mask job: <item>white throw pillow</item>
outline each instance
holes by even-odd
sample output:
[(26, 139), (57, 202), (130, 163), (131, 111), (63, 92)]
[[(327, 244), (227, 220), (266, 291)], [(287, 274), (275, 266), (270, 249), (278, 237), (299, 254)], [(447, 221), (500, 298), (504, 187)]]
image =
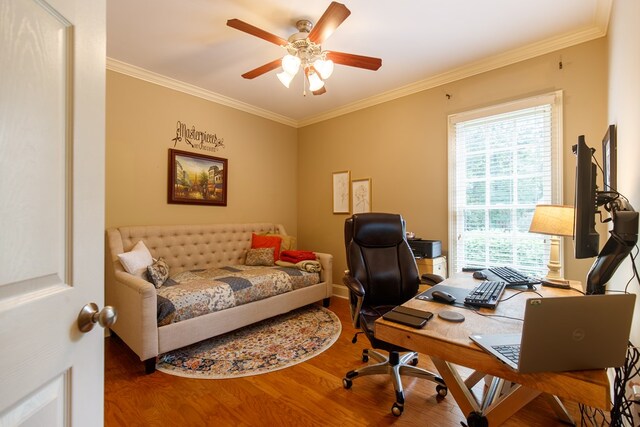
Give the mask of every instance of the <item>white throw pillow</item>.
[(146, 279), (146, 275), (147, 267), (153, 264), (153, 259), (151, 254), (143, 242), (144, 241), (139, 241), (132, 249), (131, 251), (120, 254), (117, 255), (121, 263), (127, 272), (141, 278)]

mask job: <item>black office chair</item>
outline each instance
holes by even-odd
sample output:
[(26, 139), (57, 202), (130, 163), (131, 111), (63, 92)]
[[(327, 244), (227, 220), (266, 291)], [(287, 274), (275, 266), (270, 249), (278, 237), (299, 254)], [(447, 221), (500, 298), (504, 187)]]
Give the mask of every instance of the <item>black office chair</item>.
[[(391, 409), (394, 416), (402, 415), (404, 407), (404, 394), (400, 376), (405, 375), (427, 379), (435, 382), (438, 396), (443, 398), (447, 393), (447, 388), (443, 379), (431, 372), (416, 366), (418, 362), (418, 354), (407, 349), (377, 339), (374, 334), (374, 322), (386, 312), (414, 297), (418, 292), (420, 279), (415, 260), (405, 237), (405, 223), (400, 215), (380, 213), (355, 214), (345, 222), (345, 240), (348, 271), (345, 272), (344, 283), (349, 289), (351, 314), (354, 326), (359, 327), (369, 340), (373, 348), (363, 350), (362, 357), (364, 363), (371, 357), (380, 363), (347, 372), (342, 385), (347, 389), (351, 388), (353, 379), (362, 376), (378, 374), (390, 374), (397, 398)], [(388, 357), (372, 349), (380, 349), (388, 352)], [(438, 276), (431, 276), (434, 283), (443, 279)], [(357, 333), (352, 342), (356, 343)]]

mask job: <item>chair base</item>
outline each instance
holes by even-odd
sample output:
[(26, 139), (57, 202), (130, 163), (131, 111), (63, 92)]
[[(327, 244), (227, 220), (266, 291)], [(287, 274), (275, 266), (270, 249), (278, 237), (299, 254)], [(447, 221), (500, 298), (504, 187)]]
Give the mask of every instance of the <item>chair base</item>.
[(426, 379), (436, 383), (436, 389), (439, 397), (445, 397), (448, 391), (444, 380), (435, 374), (425, 369), (416, 367), (418, 359), (418, 353), (414, 352), (408, 352), (402, 355), (396, 351), (389, 352), (388, 357), (378, 351), (370, 349), (364, 349), (362, 356), (363, 362), (367, 362), (370, 357), (377, 361), (378, 363), (347, 372), (343, 381), (344, 388), (351, 388), (352, 380), (358, 377), (372, 375), (385, 374), (390, 375), (395, 390), (396, 400), (392, 407), (392, 411), (393, 415), (398, 416), (402, 414), (404, 407), (404, 393), (401, 378), (402, 375)]

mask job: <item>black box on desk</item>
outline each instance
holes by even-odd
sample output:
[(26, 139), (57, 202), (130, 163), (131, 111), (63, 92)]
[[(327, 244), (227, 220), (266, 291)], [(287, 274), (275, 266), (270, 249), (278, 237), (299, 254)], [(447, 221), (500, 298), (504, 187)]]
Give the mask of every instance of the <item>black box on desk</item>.
[(419, 238), (417, 239), (409, 239), (408, 242), (411, 249), (415, 257), (420, 258), (436, 258), (442, 255), (441, 245), (441, 241), (437, 240), (424, 240)]

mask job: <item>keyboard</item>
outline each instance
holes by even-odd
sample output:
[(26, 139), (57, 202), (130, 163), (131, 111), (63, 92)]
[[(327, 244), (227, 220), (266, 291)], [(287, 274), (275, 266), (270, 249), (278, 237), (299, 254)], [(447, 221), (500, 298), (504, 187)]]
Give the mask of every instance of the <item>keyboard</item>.
[(530, 287), (535, 284), (539, 284), (542, 282), (538, 279), (536, 279), (526, 275), (513, 268), (509, 267), (494, 267), (487, 269), (491, 274), (492, 273), (502, 280), (507, 282), (507, 286), (527, 285)]
[(519, 344), (513, 344), (511, 345), (498, 345), (492, 346), (492, 348), (513, 362), (518, 364), (519, 360), (520, 346)]
[(483, 281), (474, 288), (471, 291), (465, 298), (465, 304), (482, 307), (492, 308), (496, 307), (507, 285), (505, 282), (493, 281)]

